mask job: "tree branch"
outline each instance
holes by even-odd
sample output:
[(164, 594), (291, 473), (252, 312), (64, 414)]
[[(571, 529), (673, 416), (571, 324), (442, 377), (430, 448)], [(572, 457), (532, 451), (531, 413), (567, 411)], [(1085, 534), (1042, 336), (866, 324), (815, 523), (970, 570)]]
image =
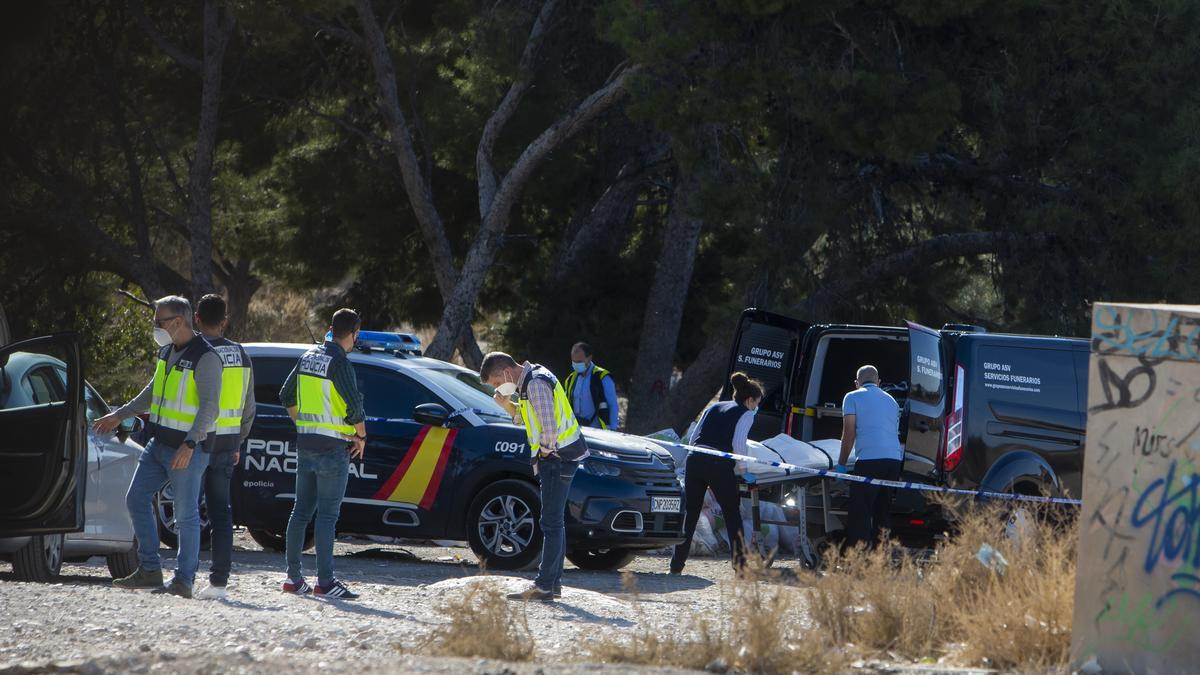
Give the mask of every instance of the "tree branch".
[(201, 73), (203, 69), (201, 60), (187, 53), (171, 42), (160, 32), (156, 28), (145, 13), (143, 4), (141, 0), (129, 0), (130, 13), (141, 28), (160, 49), (182, 67), (195, 73)]
[(413, 146), (412, 136), (400, 106), (392, 57), (383, 32), (374, 13), (370, 0), (356, 0), (356, 7), (364, 32), (364, 47), (368, 53), (376, 79), (382, 111), (388, 126), (391, 146), (399, 166), (404, 186), (432, 259), (436, 281), (445, 299), (457, 284), (457, 273), (450, 244), (441, 217), (436, 208)]
[(477, 166), (480, 218), (485, 219), (490, 210), (497, 188), (497, 179), (493, 163), (494, 146), (501, 131), (514, 114), (524, 95), (532, 85), (537, 55), (544, 40), (546, 28), (557, 6), (558, 0), (547, 0), (543, 5), (530, 30), (519, 64), (516, 77), (496, 109), (486, 122), (477, 148), (476, 161)]
[(1031, 238), (1026, 235), (998, 232), (970, 232), (941, 235), (917, 243), (906, 249), (881, 258), (850, 275), (839, 279), (825, 281), (820, 287), (801, 302), (789, 307), (788, 313), (800, 319), (820, 319), (828, 315), (837, 303), (849, 302), (864, 291), (885, 281), (920, 272), (932, 264), (950, 258), (979, 255), (998, 251), (1003, 246)]
[(124, 289), (114, 289), (114, 293), (120, 295), (124, 296), (131, 301), (137, 304), (153, 309), (154, 305), (152, 302), (138, 297)]

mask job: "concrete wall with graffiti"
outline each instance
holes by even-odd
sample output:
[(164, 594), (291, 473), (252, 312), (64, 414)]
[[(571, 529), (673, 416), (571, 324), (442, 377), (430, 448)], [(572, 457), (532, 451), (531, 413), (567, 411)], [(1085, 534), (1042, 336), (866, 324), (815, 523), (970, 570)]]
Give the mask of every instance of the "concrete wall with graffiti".
[(1200, 306), (1098, 304), (1094, 307), (1087, 432), (1073, 635), (1073, 656), (1077, 665), (1094, 658), (1107, 672), (1194, 672), (1200, 662), (1200, 433)]

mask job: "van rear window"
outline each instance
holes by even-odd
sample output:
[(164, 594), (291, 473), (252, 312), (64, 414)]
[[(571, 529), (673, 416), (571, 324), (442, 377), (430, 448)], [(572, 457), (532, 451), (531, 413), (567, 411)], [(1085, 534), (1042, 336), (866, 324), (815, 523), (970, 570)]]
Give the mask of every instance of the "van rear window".
[(751, 324), (742, 332), (737, 348), (733, 370), (746, 372), (751, 378), (759, 380), (764, 385), (765, 395), (762, 405), (765, 410), (780, 412), (783, 406), (780, 396), (786, 377), (785, 369), (791, 359), (790, 349), (793, 333), (791, 329), (761, 324)]

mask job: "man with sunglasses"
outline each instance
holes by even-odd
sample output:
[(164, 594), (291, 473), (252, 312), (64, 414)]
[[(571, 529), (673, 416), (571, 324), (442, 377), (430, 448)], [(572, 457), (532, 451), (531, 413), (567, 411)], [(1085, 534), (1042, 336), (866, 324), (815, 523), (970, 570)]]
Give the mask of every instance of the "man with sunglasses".
[[(152, 380), (132, 401), (94, 423), (94, 431), (104, 434), (111, 433), (123, 419), (149, 411), (151, 416), (146, 435), (151, 439), (142, 452), (125, 500), (138, 542), (139, 568), (133, 574), (113, 581), (115, 587), (130, 589), (151, 589), (191, 599), (200, 546), (199, 495), (209, 458), (205, 442), (217, 419), (223, 367), (220, 359), (207, 341), (193, 330), (191, 304), (186, 298), (168, 295), (156, 301), (153, 328), (154, 339), (160, 347)], [(153, 500), (165, 483), (170, 483), (174, 497), (174, 513), (178, 531), (178, 554), (175, 575), (170, 584), (164, 587), (159, 547), (158, 525)]]

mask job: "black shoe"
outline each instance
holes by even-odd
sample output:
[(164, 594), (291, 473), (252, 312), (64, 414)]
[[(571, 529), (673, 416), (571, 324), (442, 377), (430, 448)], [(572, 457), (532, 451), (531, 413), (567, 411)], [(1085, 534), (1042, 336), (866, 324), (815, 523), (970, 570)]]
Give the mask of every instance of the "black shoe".
[(558, 598), (562, 597), (562, 585), (556, 585), (552, 593), (554, 598)]
[(151, 592), (157, 594), (169, 594), (188, 599), (192, 599), (192, 587), (175, 578), (169, 585), (157, 589)]
[(113, 580), (113, 586), (118, 588), (129, 589), (157, 589), (163, 587), (164, 582), (162, 570), (146, 570), (139, 566), (133, 573), (125, 577)]
[(555, 596), (553, 591), (547, 591), (540, 589), (535, 586), (532, 586), (523, 592), (507, 594), (507, 599), (517, 601), (552, 601)]

